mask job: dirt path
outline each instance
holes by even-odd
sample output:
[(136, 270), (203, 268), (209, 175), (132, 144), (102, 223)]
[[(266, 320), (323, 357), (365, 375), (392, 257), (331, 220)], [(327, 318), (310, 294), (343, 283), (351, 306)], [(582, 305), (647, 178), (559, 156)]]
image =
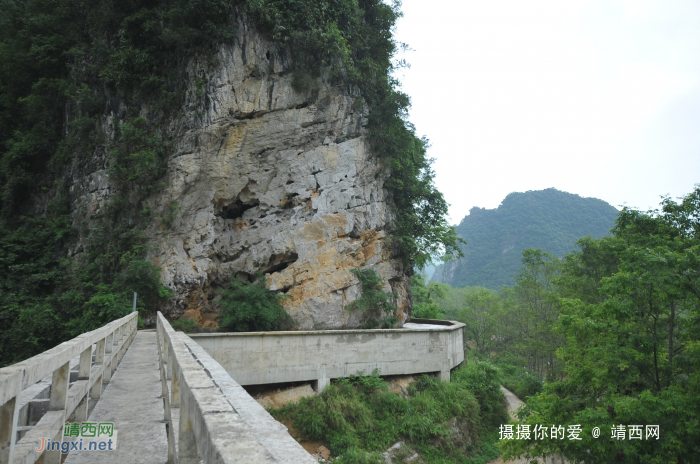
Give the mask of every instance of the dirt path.
[[(501, 385), (501, 389), (507, 401), (508, 405), (508, 412), (512, 419), (516, 420), (515, 414), (514, 414), (523, 402), (513, 393)], [(528, 461), (524, 458), (520, 458), (515, 460), (503, 461), (500, 457), (488, 463), (489, 464), (528, 464)]]
[[(508, 410), (509, 414), (513, 420), (516, 420), (515, 413), (523, 402), (513, 393), (502, 386), (500, 387), (508, 403)], [(513, 460), (503, 461), (500, 457), (488, 463), (489, 464), (527, 464), (531, 462), (524, 458), (520, 458)], [(536, 462), (550, 464), (566, 464), (569, 462), (558, 456), (552, 457), (546, 459), (537, 457)]]
[(501, 389), (505, 396), (508, 403), (508, 412), (512, 419), (516, 419), (515, 415), (515, 411), (523, 404), (523, 401), (518, 398), (515, 394), (510, 391), (502, 386), (501, 385)]

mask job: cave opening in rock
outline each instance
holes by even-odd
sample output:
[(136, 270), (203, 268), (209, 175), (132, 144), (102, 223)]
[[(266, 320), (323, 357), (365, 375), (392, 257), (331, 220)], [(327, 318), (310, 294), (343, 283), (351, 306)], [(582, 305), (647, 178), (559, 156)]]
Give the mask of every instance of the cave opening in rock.
[(216, 214), (224, 219), (235, 219), (243, 217), (244, 212), (255, 207), (259, 205), (259, 201), (251, 204), (244, 204), (239, 198), (236, 201), (228, 205), (223, 206), (220, 213)]
[(281, 271), (285, 269), (290, 265), (297, 261), (298, 257), (298, 253), (286, 253), (284, 254), (275, 254), (271, 256), (267, 267), (264, 271), (265, 274), (268, 274)]

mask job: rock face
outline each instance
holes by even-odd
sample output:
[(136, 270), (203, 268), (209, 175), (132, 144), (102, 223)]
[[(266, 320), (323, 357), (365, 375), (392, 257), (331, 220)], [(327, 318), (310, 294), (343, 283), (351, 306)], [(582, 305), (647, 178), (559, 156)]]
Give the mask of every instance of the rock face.
[[(295, 78), (288, 55), (241, 22), (237, 40), (218, 49), (215, 66), (194, 60), (189, 65), (190, 87), (182, 119), (170, 123), (173, 133), (181, 132), (174, 155), (170, 157), (165, 188), (146, 203), (163, 218), (176, 211), (171, 221), (154, 221), (147, 232), (153, 241), (149, 259), (161, 268), (163, 282), (174, 290), (174, 299), (164, 312), (174, 319), (186, 313), (205, 326), (212, 326), (217, 315), (216, 290), (232, 278), (249, 279), (263, 271), (270, 289), (288, 294), (284, 307), (302, 329), (357, 327), (361, 316), (343, 309), (361, 295), (359, 283), (350, 269), (373, 267), (386, 283), (385, 290), (397, 292), (398, 318), (405, 321), (410, 310), (407, 273), (388, 241), (386, 230), (392, 219), (383, 185), (385, 170), (370, 150), (366, 129), (368, 110), (354, 91), (331, 86), (323, 77), (306, 83), (307, 91), (297, 91), (292, 83)], [(101, 184), (83, 194), (84, 208), (92, 212), (99, 208), (99, 199), (110, 191), (104, 180), (104, 170), (97, 169), (88, 176), (90, 183)]]

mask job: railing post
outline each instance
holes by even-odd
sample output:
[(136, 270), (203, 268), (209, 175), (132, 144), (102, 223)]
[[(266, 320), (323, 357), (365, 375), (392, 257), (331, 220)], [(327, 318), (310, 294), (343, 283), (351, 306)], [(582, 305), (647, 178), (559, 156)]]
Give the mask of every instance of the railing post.
[(118, 327), (117, 332), (117, 336), (115, 344), (117, 350), (116, 354), (117, 362), (117, 367), (121, 360), (122, 354), (122, 350), (120, 346), (120, 344), (123, 338), (123, 325), (122, 325)]
[[(8, 464), (13, 462), (19, 412), (19, 404), (18, 397), (16, 395), (0, 407), (0, 464)], [(21, 375), (17, 375), (13, 390), (18, 392), (21, 391)]]
[[(84, 380), (89, 382), (90, 378), (92, 359), (92, 346), (90, 346), (81, 353), (79, 367), (78, 380)], [(75, 411), (75, 418), (76, 422), (82, 422), (87, 421), (88, 415), (89, 400), (90, 396), (89, 392), (86, 392), (86, 395), (81, 400)]]
[(65, 364), (58, 368), (53, 372), (50, 392), (49, 411), (55, 411), (66, 410), (67, 395), (70, 373), (69, 371), (71, 363), (67, 362)]
[(178, 447), (178, 460), (179, 464), (198, 464), (200, 460), (197, 450), (196, 440), (189, 415), (189, 411), (185, 404), (181, 404), (179, 420)]
[[(10, 367), (0, 369), (0, 464), (19, 462), (34, 462), (38, 452), (39, 462), (60, 462), (65, 456), (59, 451), (63, 441), (64, 425), (67, 420), (72, 420), (67, 411), (69, 395), (71, 400), (71, 410), (78, 400), (74, 412), (76, 420), (82, 422), (86, 420), (90, 409), (102, 394), (103, 382), (108, 383), (130, 343), (137, 327), (134, 316), (130, 315), (92, 332), (88, 332), (41, 355)], [(24, 429), (25, 437), (32, 440), (17, 443), (19, 425), (26, 425), (21, 421), (19, 404), (23, 388), (35, 383), (47, 375), (51, 375), (51, 384), (48, 402), (43, 407), (48, 406), (47, 414), (36, 425), (40, 428)], [(36, 452), (37, 443), (30, 443), (36, 436), (46, 437), (59, 446), (59, 450)], [(65, 360), (79, 355), (78, 380), (71, 388), (70, 362)], [(94, 363), (92, 356), (92, 348), (95, 344)], [(56, 368), (58, 358), (62, 363)], [(86, 392), (81, 396), (76, 392)]]
[(172, 376), (172, 363), (170, 359), (170, 354), (171, 346), (166, 339), (164, 345), (164, 361), (165, 365), (164, 366), (165, 370), (166, 380), (171, 380)]
[(116, 355), (117, 357), (117, 365), (121, 363), (121, 361), (123, 353), (123, 346), (119, 348), (119, 343), (123, 340), (124, 328), (123, 324), (117, 329), (118, 335), (118, 337), (116, 345), (117, 345), (117, 350), (118, 350)]
[(113, 362), (111, 355), (113, 348), (113, 332), (106, 337), (105, 342), (105, 356), (110, 353), (110, 359), (107, 363), (103, 372), (103, 382), (108, 383), (111, 379), (112, 368), (111, 366)]
[[(52, 379), (49, 403), (49, 411), (65, 411), (66, 407), (68, 390), (70, 375), (70, 362), (66, 362), (64, 365), (58, 368), (53, 372)], [(46, 451), (44, 462), (53, 463), (61, 463), (61, 451)], [(52, 440), (57, 441), (62, 441), (62, 426)], [(66, 419), (65, 414), (62, 423)]]
[(90, 377), (91, 368), (92, 364), (92, 344), (82, 352), (80, 358), (79, 365), (78, 380), (88, 380)]
[[(100, 365), (104, 363), (105, 351), (106, 338), (103, 338), (96, 343), (95, 358), (94, 365)], [(93, 385), (90, 392), (90, 399), (97, 401), (101, 397), (102, 389), (103, 375), (100, 376)]]
[(180, 393), (179, 380), (180, 376), (177, 371), (177, 368), (174, 368), (172, 378), (171, 384), (171, 388), (170, 403), (171, 407), (180, 408)]
[(96, 343), (95, 357), (94, 361), (95, 365), (102, 364), (104, 363), (105, 352), (106, 338), (103, 338)]

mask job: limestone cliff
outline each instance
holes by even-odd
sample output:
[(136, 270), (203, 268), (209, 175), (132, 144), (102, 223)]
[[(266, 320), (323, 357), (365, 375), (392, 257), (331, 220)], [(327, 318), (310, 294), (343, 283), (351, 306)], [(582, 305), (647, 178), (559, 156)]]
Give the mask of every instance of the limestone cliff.
[[(360, 316), (343, 309), (360, 295), (359, 283), (350, 269), (372, 266), (399, 298), (397, 315), (402, 322), (411, 310), (406, 270), (386, 236), (392, 217), (383, 185), (385, 170), (369, 148), (366, 129), (368, 110), (354, 91), (333, 86), (322, 77), (308, 84), (306, 92), (295, 89), (290, 55), (241, 22), (235, 41), (219, 47), (213, 66), (211, 58), (191, 61), (188, 66), (188, 95), (180, 117), (172, 121), (168, 131), (176, 135), (176, 147), (169, 161), (164, 188), (146, 202), (159, 218), (177, 212), (172, 221), (153, 221), (147, 230), (152, 243), (148, 258), (162, 269), (162, 281), (174, 291), (174, 298), (164, 310), (172, 319), (188, 313), (204, 326), (212, 326), (217, 313), (216, 289), (233, 278), (248, 279), (262, 270), (271, 289), (289, 294), (284, 306), (301, 329), (357, 327)], [(79, 191), (74, 206), (76, 221), (84, 211), (88, 217), (98, 211), (110, 191), (106, 162), (95, 162), (93, 168), (74, 182)], [(113, 115), (105, 118), (105, 131), (109, 133)]]

